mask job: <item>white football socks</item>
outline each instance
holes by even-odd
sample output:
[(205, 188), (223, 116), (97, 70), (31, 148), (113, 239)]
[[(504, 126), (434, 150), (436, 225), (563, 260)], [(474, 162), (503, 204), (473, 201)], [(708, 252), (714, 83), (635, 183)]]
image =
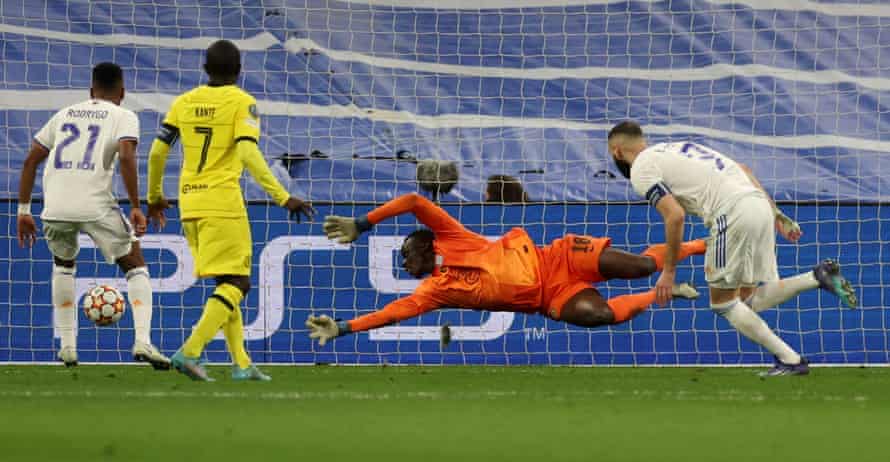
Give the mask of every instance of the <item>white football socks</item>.
[(727, 319), (732, 326), (746, 337), (770, 351), (782, 362), (788, 364), (798, 364), (802, 358), (796, 352), (772, 331), (762, 318), (747, 305), (736, 298), (723, 304), (717, 305), (712, 305), (712, 310)]
[(53, 307), (53, 321), (56, 334), (61, 338), (61, 348), (76, 348), (77, 326), (77, 313), (79, 308), (75, 299), (75, 268), (70, 268), (54, 265), (51, 283), (51, 296)]
[(812, 271), (777, 281), (769, 282), (758, 287), (748, 299), (745, 303), (749, 305), (756, 313), (776, 306), (782, 303), (804, 291), (817, 288), (819, 284)]
[(130, 270), (126, 274), (128, 289), (128, 298), (132, 308), (135, 334), (135, 341), (139, 343), (151, 344), (150, 334), (152, 313), (152, 291), (148, 271), (146, 267), (142, 266)]

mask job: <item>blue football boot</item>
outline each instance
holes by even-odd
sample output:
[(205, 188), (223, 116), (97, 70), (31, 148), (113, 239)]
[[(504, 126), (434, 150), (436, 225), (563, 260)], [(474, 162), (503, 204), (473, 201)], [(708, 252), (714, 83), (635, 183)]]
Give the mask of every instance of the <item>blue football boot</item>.
[(195, 381), (201, 381), (212, 382), (216, 381), (208, 375), (206, 371), (200, 363), (198, 358), (194, 358), (186, 357), (182, 351), (182, 349), (178, 349), (170, 359), (171, 365), (178, 371)]
[(270, 376), (265, 374), (258, 369), (255, 365), (251, 365), (243, 369), (234, 364), (232, 367), (232, 380), (237, 381), (270, 381), (272, 380)]
[(850, 308), (856, 308), (858, 304), (858, 299), (852, 286), (840, 272), (839, 264), (832, 259), (826, 259), (813, 269), (814, 276), (822, 289), (830, 292), (840, 298), (842, 302)]

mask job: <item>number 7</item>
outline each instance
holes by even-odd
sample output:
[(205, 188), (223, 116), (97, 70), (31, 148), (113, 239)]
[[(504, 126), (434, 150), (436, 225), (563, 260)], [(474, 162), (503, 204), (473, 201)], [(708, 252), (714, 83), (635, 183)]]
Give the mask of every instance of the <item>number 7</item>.
[(200, 173), (205, 165), (208, 152), (211, 142), (213, 134), (212, 127), (203, 127), (199, 126), (194, 128), (196, 133), (205, 135), (199, 164), (197, 168), (197, 173)]

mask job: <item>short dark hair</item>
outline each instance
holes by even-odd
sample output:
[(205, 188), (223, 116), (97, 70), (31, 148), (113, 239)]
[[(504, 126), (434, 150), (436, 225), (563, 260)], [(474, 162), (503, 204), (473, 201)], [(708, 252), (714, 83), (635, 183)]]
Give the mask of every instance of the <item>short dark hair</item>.
[(431, 246), (435, 238), (435, 234), (432, 230), (425, 228), (420, 228), (413, 231), (407, 235), (404, 242), (406, 242), (410, 239), (414, 239), (415, 242), (421, 242)]
[(240, 51), (234, 43), (228, 40), (218, 40), (209, 46), (206, 52), (204, 69), (211, 78), (237, 78), (241, 71)]
[(92, 73), (92, 87), (106, 91), (113, 91), (123, 87), (123, 72), (120, 66), (111, 62), (103, 62), (94, 66)]
[(504, 203), (506, 204), (528, 202), (529, 198), (521, 183), (517, 178), (507, 175), (493, 175), (488, 178), (487, 189), (488, 197), (487, 202)]
[(643, 137), (643, 132), (641, 127), (636, 121), (627, 120), (616, 125), (609, 131), (607, 140), (611, 140), (614, 136), (625, 135), (632, 137)]

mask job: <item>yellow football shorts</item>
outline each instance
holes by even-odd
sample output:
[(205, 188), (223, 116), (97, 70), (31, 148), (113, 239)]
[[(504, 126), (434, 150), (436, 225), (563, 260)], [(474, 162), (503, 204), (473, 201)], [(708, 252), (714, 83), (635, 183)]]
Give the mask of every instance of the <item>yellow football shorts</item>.
[(197, 277), (202, 278), (226, 275), (249, 276), (251, 271), (252, 251), (252, 241), (249, 223), (246, 217), (240, 218), (225, 218), (210, 217), (186, 220), (182, 222), (184, 233), (191, 251), (194, 262), (194, 272)]

